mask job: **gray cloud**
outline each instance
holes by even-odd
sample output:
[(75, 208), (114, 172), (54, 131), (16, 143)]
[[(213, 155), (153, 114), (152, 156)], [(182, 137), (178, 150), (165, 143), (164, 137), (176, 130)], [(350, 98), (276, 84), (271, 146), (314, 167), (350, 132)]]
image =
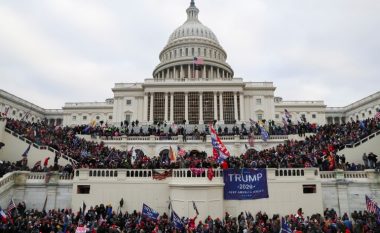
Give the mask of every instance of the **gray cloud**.
[[(153, 69), (158, 63), (158, 54), (165, 45), (170, 34), (186, 20), (185, 10), (189, 4), (189, 0), (141, 0), (137, 1), (73, 0), (58, 1), (48, 0), (43, 1), (11, 0), (3, 2), (0, 8), (0, 66), (1, 88), (46, 108), (61, 108), (64, 102), (81, 101), (101, 101), (112, 96), (111, 89), (115, 82), (140, 82), (150, 77)], [(334, 1), (322, 0), (286, 0), (282, 1), (268, 0), (246, 0), (232, 1), (222, 0), (200, 1), (195, 2), (200, 9), (200, 20), (214, 31), (222, 45), (228, 53), (228, 61), (234, 69), (236, 76), (242, 77), (247, 81), (273, 81), (277, 87), (276, 95), (281, 96), (286, 100), (323, 100), (330, 106), (343, 106), (378, 91), (378, 67), (380, 60), (380, 33), (377, 27), (380, 23), (380, 2), (369, 0), (338, 0)]]

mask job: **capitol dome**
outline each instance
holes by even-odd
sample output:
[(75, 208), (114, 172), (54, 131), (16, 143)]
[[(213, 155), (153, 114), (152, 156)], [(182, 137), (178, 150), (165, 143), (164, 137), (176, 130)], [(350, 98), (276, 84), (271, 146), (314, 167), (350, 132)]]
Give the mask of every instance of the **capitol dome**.
[(215, 35), (209, 28), (205, 26), (199, 21), (197, 17), (188, 17), (187, 21), (182, 25), (175, 30), (171, 35), (169, 39), (168, 44), (170, 44), (179, 39), (189, 37), (199, 37), (211, 40), (213, 42), (219, 45), (219, 41)]
[[(190, 5), (186, 11), (187, 15), (187, 20), (171, 34), (166, 45), (159, 55), (160, 60), (160, 64), (154, 69), (153, 74), (154, 80), (163, 81), (172, 79), (177, 80), (188, 80), (190, 81), (202, 79), (202, 80), (219, 79), (227, 80), (233, 78), (233, 69), (226, 63), (227, 54), (219, 43), (219, 42), (215, 34), (207, 27), (200, 22), (198, 18), (199, 10), (195, 5), (194, 0), (191, 0)], [(195, 59), (199, 62), (196, 70), (194, 67)]]

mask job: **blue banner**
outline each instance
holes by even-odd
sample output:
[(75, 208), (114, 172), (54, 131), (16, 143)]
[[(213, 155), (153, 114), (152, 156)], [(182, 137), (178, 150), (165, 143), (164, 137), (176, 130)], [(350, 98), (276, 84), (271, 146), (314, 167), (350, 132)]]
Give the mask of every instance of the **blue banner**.
[(268, 198), (267, 174), (266, 169), (227, 169), (223, 171), (224, 175), (224, 184), (225, 182), (224, 191), (224, 200), (248, 200), (253, 199)]
[(143, 204), (142, 215), (144, 217), (149, 218), (147, 219), (157, 220), (159, 216), (159, 213), (151, 208), (145, 204)]
[(184, 224), (179, 216), (173, 211), (172, 210), (171, 219), (171, 220), (175, 228), (181, 230), (181, 232), (184, 228)]

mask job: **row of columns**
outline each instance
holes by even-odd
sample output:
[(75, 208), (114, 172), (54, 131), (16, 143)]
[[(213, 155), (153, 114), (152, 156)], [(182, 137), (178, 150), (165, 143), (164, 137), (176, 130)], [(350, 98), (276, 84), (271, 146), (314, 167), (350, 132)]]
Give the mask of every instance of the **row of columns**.
[[(232, 78), (231, 74), (225, 70), (221, 68), (210, 66), (204, 65), (203, 69), (201, 71), (195, 70), (194, 69), (193, 64), (189, 64), (187, 65), (180, 65), (179, 68), (180, 69), (176, 68), (179, 66), (174, 66), (170, 68), (164, 69), (160, 71), (156, 74), (155, 79), (159, 80), (178, 79), (180, 79), (185, 78), (185, 68), (187, 68), (187, 78), (190, 79), (194, 78), (197, 79), (203, 78), (204, 80), (207, 76), (210, 79), (222, 78), (223, 79)], [(193, 78), (192, 73), (193, 69), (195, 73)], [(179, 69), (179, 78), (178, 77), (178, 71)], [(200, 75), (201, 73), (202, 71), (202, 76)]]
[[(174, 122), (174, 92), (165, 92), (164, 109), (164, 121)], [(214, 119), (218, 119), (222, 123), (224, 123), (224, 115), (223, 92), (214, 92)], [(144, 100), (144, 122), (153, 122), (154, 118), (153, 114), (154, 102), (154, 92), (150, 92), (150, 102), (148, 107), (148, 98), (149, 93), (145, 93)], [(240, 93), (239, 100), (240, 98), (239, 109), (238, 108), (237, 96), (238, 92), (234, 92), (234, 115), (235, 119), (241, 121), (245, 119), (243, 119), (244, 113), (244, 97), (243, 93)], [(204, 124), (203, 113), (203, 92), (199, 92), (199, 124)], [(188, 92), (184, 92), (185, 98), (185, 119), (187, 123), (189, 119), (189, 115)], [(218, 101), (217, 103), (219, 97), (219, 118), (218, 115)], [(169, 104), (168, 106), (170, 100), (170, 115), (169, 112)], [(149, 107), (149, 116), (149, 120), (148, 117), (148, 109)], [(240, 110), (240, 118), (239, 115), (238, 110)]]

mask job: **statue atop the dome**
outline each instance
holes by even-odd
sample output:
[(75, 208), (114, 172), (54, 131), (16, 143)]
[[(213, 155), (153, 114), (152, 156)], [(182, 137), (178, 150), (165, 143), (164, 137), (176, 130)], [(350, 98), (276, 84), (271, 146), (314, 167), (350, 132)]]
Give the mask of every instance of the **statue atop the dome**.
[(190, 6), (194, 7), (195, 5), (195, 4), (194, 0), (191, 0)]

